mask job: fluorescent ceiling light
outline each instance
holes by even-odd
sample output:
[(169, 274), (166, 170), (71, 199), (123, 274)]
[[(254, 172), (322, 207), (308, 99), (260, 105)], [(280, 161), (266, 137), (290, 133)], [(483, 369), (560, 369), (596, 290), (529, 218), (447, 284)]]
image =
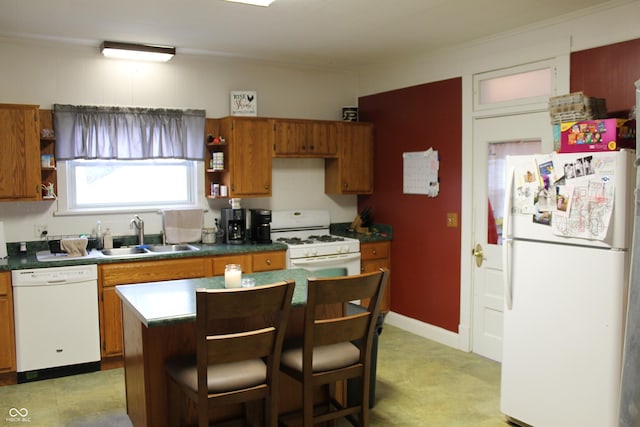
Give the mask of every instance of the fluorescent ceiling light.
[(169, 61), (175, 54), (175, 47), (128, 43), (105, 41), (101, 45), (101, 51), (104, 56), (114, 58), (134, 60), (156, 61), (163, 62)]
[(225, 0), (231, 2), (247, 4), (252, 5), (267, 7), (268, 6), (276, 0)]

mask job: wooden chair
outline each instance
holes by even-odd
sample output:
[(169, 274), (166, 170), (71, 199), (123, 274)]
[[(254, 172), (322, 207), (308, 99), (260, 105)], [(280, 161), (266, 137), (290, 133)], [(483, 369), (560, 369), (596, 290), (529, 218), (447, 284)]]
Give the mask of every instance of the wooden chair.
[[(379, 271), (353, 276), (314, 278), (308, 279), (308, 291), (307, 304), (305, 308), (303, 342), (301, 347), (282, 350), (281, 370), (302, 384), (303, 404), (302, 416), (304, 427), (345, 417), (355, 426), (365, 427), (369, 425), (369, 394), (371, 378), (371, 349), (382, 297), (389, 273), (386, 268)], [(369, 303), (362, 312), (347, 316), (345, 308), (340, 316), (333, 318), (317, 318), (318, 307), (325, 304), (333, 305), (340, 304), (344, 307), (348, 301), (369, 299)], [(337, 401), (335, 391), (337, 381), (345, 381), (352, 378), (359, 378), (359, 402), (350, 407)], [(326, 392), (326, 403), (321, 414), (314, 407), (314, 390), (321, 385)], [(290, 416), (295, 414), (288, 414), (280, 420), (285, 425)], [(355, 345), (353, 341), (359, 341), (359, 346)]]
[[(264, 400), (264, 421), (259, 425), (276, 427), (278, 414), (278, 382), (280, 358), (295, 282), (289, 280), (273, 284), (248, 288), (226, 289), (196, 289), (196, 328), (197, 352), (194, 359), (170, 361), (167, 365), (170, 392), (169, 396), (175, 395), (176, 388), (181, 391), (197, 405), (198, 427), (209, 426), (209, 408), (242, 403), (244, 410), (243, 424), (247, 423), (247, 402)], [(169, 399), (170, 423), (183, 422), (174, 407), (185, 399)]]

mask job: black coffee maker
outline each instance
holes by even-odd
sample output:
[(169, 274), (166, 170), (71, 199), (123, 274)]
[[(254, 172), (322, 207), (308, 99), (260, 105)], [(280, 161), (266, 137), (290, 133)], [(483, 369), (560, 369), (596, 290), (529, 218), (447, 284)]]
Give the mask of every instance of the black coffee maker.
[(250, 224), (251, 240), (256, 243), (272, 243), (271, 238), (271, 233), (270, 224), (272, 219), (271, 210), (263, 209), (250, 209)]
[(223, 208), (221, 211), (221, 226), (225, 233), (224, 238), (225, 243), (230, 244), (244, 244), (246, 228), (246, 211), (242, 209)]

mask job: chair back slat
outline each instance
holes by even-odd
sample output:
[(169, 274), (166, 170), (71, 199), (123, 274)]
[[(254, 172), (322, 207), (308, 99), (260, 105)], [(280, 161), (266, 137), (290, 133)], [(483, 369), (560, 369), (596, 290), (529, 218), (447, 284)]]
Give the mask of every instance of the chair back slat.
[(207, 337), (208, 349), (208, 364), (215, 364), (224, 363), (255, 358), (267, 357), (273, 351), (276, 344), (277, 336), (275, 327), (268, 327), (260, 330), (224, 335), (218, 335)]
[(371, 273), (355, 276), (344, 276), (337, 278), (309, 278), (312, 287), (321, 286), (322, 292), (314, 292), (308, 297), (313, 299), (312, 303), (317, 305), (342, 303), (355, 300), (370, 298), (376, 293), (380, 280), (380, 273)]
[(314, 346), (326, 345), (349, 341), (353, 341), (361, 338), (367, 334), (367, 330), (370, 322), (370, 313), (365, 312), (354, 315), (326, 320), (315, 320)]
[[(203, 293), (211, 300), (209, 304), (212, 309), (207, 311), (206, 317), (211, 320), (224, 319), (247, 318), (279, 310), (282, 301), (287, 291), (286, 287), (274, 292), (272, 289), (274, 285), (268, 285), (251, 288), (219, 289), (211, 290), (207, 293)], [(205, 289), (199, 289), (196, 291), (205, 291)]]

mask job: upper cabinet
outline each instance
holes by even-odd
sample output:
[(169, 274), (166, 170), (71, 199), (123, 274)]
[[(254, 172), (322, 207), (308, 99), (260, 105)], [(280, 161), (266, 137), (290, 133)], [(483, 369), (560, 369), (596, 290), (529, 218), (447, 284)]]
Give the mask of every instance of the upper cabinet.
[(275, 157), (335, 157), (337, 154), (337, 123), (329, 121), (303, 120), (289, 119), (274, 119), (275, 140), (273, 145)]
[(365, 123), (343, 122), (345, 123), (337, 123), (338, 158), (326, 158), (325, 163), (325, 194), (373, 194), (373, 124)]
[(0, 200), (4, 201), (27, 200), (41, 200), (41, 169), (39, 107), (35, 105), (0, 104), (0, 158)]
[[(205, 158), (205, 190), (207, 198), (228, 197), (270, 197), (272, 193), (272, 157), (295, 158), (325, 158), (325, 194), (371, 194), (373, 190), (373, 124), (333, 121), (248, 117), (226, 117), (221, 119), (207, 119), (205, 123), (205, 143), (207, 152)], [(222, 196), (222, 186), (227, 187), (227, 194)], [(216, 136), (224, 139), (215, 141)]]
[(228, 158), (228, 197), (270, 197), (272, 192), (272, 149), (274, 141), (274, 133), (272, 120), (264, 118), (250, 117), (226, 117), (219, 120), (219, 126), (220, 134), (226, 139)]

